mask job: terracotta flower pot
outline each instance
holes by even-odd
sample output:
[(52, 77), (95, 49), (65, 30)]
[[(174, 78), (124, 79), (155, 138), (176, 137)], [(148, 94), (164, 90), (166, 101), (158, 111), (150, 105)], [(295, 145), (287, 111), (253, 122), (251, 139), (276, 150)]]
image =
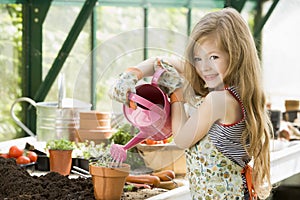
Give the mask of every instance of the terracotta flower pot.
[(63, 175), (69, 175), (70, 173), (71, 168), (72, 164), (72, 150), (49, 150), (50, 158), (50, 171), (57, 172)]
[(125, 182), (127, 176), (129, 175), (130, 167), (128, 164), (124, 164), (120, 167), (116, 168), (112, 167), (113, 168), (104, 167), (100, 166), (90, 165), (90, 174), (92, 175), (92, 179), (94, 188), (94, 195), (97, 200), (120, 200)]

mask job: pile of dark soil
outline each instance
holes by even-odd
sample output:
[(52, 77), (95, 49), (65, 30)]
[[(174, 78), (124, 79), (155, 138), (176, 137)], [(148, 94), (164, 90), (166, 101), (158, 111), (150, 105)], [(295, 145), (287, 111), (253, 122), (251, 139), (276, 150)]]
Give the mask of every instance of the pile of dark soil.
[(27, 170), (21, 167), (16, 164), (15, 159), (7, 159), (0, 157), (0, 199), (5, 199), (10, 200), (14, 199), (23, 200), (29, 200), (36, 199), (41, 200), (45, 199), (49, 200), (66, 199), (64, 200), (75, 199), (83, 199), (85, 200), (94, 199), (93, 186), (91, 178), (84, 178), (70, 179), (66, 176), (63, 176), (55, 172), (51, 172), (45, 175), (41, 176), (31, 176), (27, 171)]
[[(0, 157), (0, 200), (72, 200), (95, 200), (94, 195), (93, 186), (91, 178), (75, 178), (71, 179), (66, 176), (61, 175), (55, 172), (50, 172), (45, 175), (39, 176), (31, 176), (26, 169), (17, 165), (15, 159), (10, 158), (8, 159)], [(161, 193), (166, 192), (166, 190), (158, 188), (154, 188), (152, 189), (135, 189), (131, 191), (124, 191), (120, 200), (143, 200)]]

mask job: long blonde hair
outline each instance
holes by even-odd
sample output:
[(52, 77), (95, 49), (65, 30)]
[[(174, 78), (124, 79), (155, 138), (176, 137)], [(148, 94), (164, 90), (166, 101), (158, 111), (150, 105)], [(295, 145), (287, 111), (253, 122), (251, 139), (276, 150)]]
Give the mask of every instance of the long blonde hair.
[(253, 171), (253, 181), (255, 189), (259, 197), (263, 199), (269, 196), (272, 187), (270, 181), (270, 164), (269, 139), (272, 134), (272, 129), (271, 124), (266, 107), (266, 98), (262, 88), (261, 71), (261, 67), (253, 37), (247, 23), (237, 11), (232, 8), (225, 8), (219, 11), (210, 13), (205, 16), (197, 23), (192, 32), (186, 50), (186, 54), (185, 75), (187, 80), (192, 87), (195, 93), (202, 96), (206, 96), (209, 91), (205, 86), (205, 82), (198, 75), (193, 65), (194, 48), (197, 42), (203, 38), (214, 35), (219, 46), (229, 54), (229, 64), (223, 81), (225, 85), (236, 86), (244, 106), (247, 113), (246, 122), (246, 128), (242, 136), (244, 145), (246, 145), (246, 140), (250, 139), (250, 145), (247, 149), (248, 154), (254, 160)]

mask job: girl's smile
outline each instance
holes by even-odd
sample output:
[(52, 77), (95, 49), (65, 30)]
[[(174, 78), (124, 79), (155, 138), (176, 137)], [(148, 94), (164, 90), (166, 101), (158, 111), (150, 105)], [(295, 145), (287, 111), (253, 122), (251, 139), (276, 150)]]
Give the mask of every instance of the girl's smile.
[(208, 75), (203, 75), (204, 80), (207, 81), (211, 81), (218, 77), (218, 76), (217, 72), (216, 74)]

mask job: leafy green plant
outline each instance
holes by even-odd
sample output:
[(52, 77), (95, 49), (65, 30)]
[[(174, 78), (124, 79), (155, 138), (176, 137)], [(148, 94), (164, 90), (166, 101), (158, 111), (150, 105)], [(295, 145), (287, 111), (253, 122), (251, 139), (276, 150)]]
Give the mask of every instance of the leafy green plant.
[(108, 167), (118, 167), (113, 161), (113, 160), (109, 153), (107, 153), (103, 154), (100, 158), (99, 156), (98, 158), (91, 161), (90, 164), (91, 165), (97, 166)]
[(127, 123), (120, 125), (117, 129), (117, 130), (109, 140), (115, 144), (125, 145), (128, 141), (130, 141), (139, 130), (134, 127), (131, 125)]
[(51, 150), (72, 150), (76, 147), (75, 146), (74, 142), (71, 141), (66, 139), (58, 139), (56, 140), (51, 140), (46, 143), (46, 149)]
[(137, 187), (135, 185), (131, 184), (125, 184), (124, 188), (123, 189), (124, 192), (132, 192), (137, 191)]
[(76, 157), (80, 157), (89, 160), (91, 166), (92, 165), (108, 167), (111, 167), (113, 160), (110, 154), (110, 145), (106, 145), (105, 143), (95, 144), (95, 142), (93, 141), (88, 141), (81, 143), (77, 143), (74, 152), (76, 156)]
[(89, 159), (98, 158), (102, 156), (103, 156), (103, 154), (107, 153), (109, 148), (103, 143), (99, 144), (95, 144), (95, 142), (93, 141), (88, 141), (81, 143), (77, 143), (76, 146), (75, 152), (77, 155), (77, 157), (82, 157), (85, 159)]

